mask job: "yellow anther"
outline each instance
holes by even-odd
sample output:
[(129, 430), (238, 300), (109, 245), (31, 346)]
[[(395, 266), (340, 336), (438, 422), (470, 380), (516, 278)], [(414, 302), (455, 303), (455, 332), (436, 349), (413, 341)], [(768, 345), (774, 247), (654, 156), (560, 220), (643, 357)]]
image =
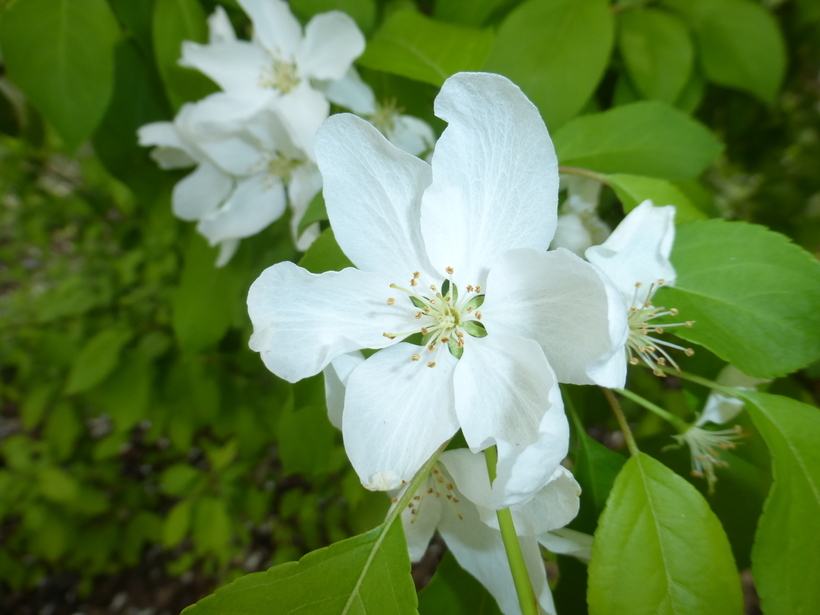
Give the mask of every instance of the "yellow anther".
[(457, 502), (461, 501), (457, 498), (453, 497), (453, 500), (451, 500), (455, 503), (459, 503)]
[(426, 327), (422, 327), (420, 330), (423, 335), (427, 335), (429, 332), (429, 331)]
[(414, 287), (418, 285), (417, 281), (415, 279), (411, 279), (410, 282), (411, 287)]
[(482, 316), (481, 312), (476, 310), (475, 315), (478, 320), (481, 320)]
[(393, 497), (395, 498), (392, 498), (391, 502), (395, 504), (396, 503), (398, 502), (398, 498), (397, 497)]
[(415, 319), (420, 319), (422, 317), (423, 313), (420, 311), (415, 315)]
[(433, 291), (436, 292), (437, 290), (437, 288), (435, 284), (431, 284), (429, 288)]
[(432, 343), (427, 346), (428, 350), (432, 352), (433, 351), (435, 350), (435, 342)]
[(391, 306), (395, 304), (395, 299), (393, 298), (388, 298), (387, 301), (387, 305)]
[(433, 488), (428, 488), (427, 491), (428, 494), (432, 494), (433, 492)]
[(472, 306), (468, 306), (466, 309), (467, 313), (472, 312), (473, 308)]
[(413, 500), (417, 500), (416, 501), (420, 500), (421, 496), (419, 495), (415, 495), (413, 498)]
[(692, 357), (695, 353), (694, 349), (688, 348), (684, 350), (685, 355), (688, 356)]
[(420, 276), (420, 272), (417, 271), (413, 273), (413, 277), (414, 279), (418, 279)]
[(436, 363), (434, 362), (428, 362), (427, 366), (430, 368), (432, 368), (436, 366)]
[(473, 292), (474, 288), (472, 285), (467, 285), (466, 290), (469, 292)]
[(446, 489), (448, 490), (452, 490), (454, 487), (455, 486), (451, 483), (447, 483), (445, 486)]
[(395, 339), (396, 336), (388, 333), (383, 333), (383, 336), (389, 339)]
[(679, 311), (675, 308), (671, 308), (669, 311), (671, 316), (672, 314), (673, 316), (678, 315)]
[(640, 288), (642, 285), (642, 283), (640, 282), (636, 282), (635, 285), (636, 288)]
[(414, 361), (419, 361), (421, 357), (419, 354), (413, 354), (411, 358), (413, 362)]
[(447, 343), (451, 340), (450, 339), (449, 337), (442, 337), (440, 342)]
[(479, 285), (478, 284), (475, 288), (475, 292), (478, 294), (480, 294), (482, 289), (483, 288)]
[(449, 266), (445, 268), (446, 273), (448, 274), (452, 274), (454, 273), (454, 269), (451, 267)]

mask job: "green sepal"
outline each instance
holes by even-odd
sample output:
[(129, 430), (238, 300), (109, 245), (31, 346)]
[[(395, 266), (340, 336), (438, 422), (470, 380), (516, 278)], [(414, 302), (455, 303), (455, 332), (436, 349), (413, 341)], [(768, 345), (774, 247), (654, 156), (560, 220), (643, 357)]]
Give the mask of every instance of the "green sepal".
[(479, 338), (487, 336), (487, 332), (483, 324), (474, 320), (464, 322), (462, 326), (465, 331), (471, 336)]
[(472, 308), (473, 310), (477, 309), (483, 305), (485, 297), (485, 295), (477, 295), (470, 300), (465, 306), (465, 310)]
[(463, 354), (463, 346), (461, 347), (458, 346), (458, 337), (453, 337), (449, 339), (448, 346), (450, 352), (456, 359), (460, 359)]

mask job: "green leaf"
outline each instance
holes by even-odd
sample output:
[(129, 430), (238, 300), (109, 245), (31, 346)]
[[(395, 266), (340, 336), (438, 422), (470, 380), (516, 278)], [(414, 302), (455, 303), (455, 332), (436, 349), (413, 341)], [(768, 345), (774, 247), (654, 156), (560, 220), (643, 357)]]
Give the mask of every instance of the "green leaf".
[(105, 0), (26, 0), (11, 4), (4, 14), (0, 24), (3, 58), (9, 77), (27, 96), (56, 129), (69, 148), (73, 150), (92, 133), (102, 118), (111, 97), (114, 77), (114, 47), (120, 33), (116, 19)]
[(170, 118), (170, 111), (161, 82), (155, 68), (146, 59), (132, 40), (123, 40), (117, 48), (115, 55), (117, 68), (112, 101), (93, 138), (95, 150), (106, 169), (113, 175), (125, 183), (143, 200), (151, 200), (156, 196), (165, 174), (149, 156), (149, 149), (138, 145), (136, 133), (139, 127), (151, 122)]
[(303, 233), (308, 226), (316, 222), (324, 221), (328, 219), (325, 202), (321, 191), (319, 191), (310, 202), (299, 224), (298, 229), (299, 234)]
[(309, 405), (298, 409), (284, 408), (280, 417), (278, 427), (278, 450), (284, 474), (302, 473), (310, 475), (320, 475), (327, 472), (327, 466), (334, 448), (336, 430), (327, 419), (327, 407), (316, 405)]
[(204, 484), (204, 474), (187, 463), (177, 463), (167, 468), (162, 474), (160, 478), (160, 487), (163, 492), (172, 496), (188, 496), (193, 494), (197, 487)]
[(757, 529), (752, 556), (752, 564), (756, 589), (761, 599), (763, 611), (768, 615), (811, 615), (820, 603), (820, 565), (816, 556), (820, 549), (820, 451), (817, 444), (820, 440), (820, 409), (785, 397), (750, 391), (738, 391), (750, 403), (747, 408), (755, 425), (761, 433), (772, 454), (774, 482)]
[(196, 502), (193, 512), (191, 532), (196, 545), (196, 550), (200, 553), (214, 552), (218, 554), (224, 552), (230, 541), (232, 534), (231, 520), (226, 509), (224, 502), (213, 497), (205, 497)]
[(418, 593), (419, 607), (419, 615), (502, 615), (495, 600), (483, 585), (461, 567), (448, 550), (444, 555), (437, 567), (434, 575), (428, 584)]
[(744, 611), (740, 581), (726, 536), (718, 520), (703, 497), (691, 484), (648, 455), (641, 453), (629, 459), (616, 480), (595, 535), (589, 571), (588, 603), (590, 615), (653, 615), (658, 614), (739, 615)]
[(51, 398), (54, 393), (54, 388), (53, 384), (47, 383), (38, 383), (38, 387), (28, 392), (21, 408), (20, 416), (24, 429), (34, 429), (40, 422)]
[(358, 59), (358, 63), (365, 67), (398, 75), (439, 86), (450, 76), (460, 71), (473, 71), (480, 70), (487, 58), (493, 45), (493, 32), (487, 29), (481, 30), (437, 21), (411, 10), (403, 10), (390, 15), (370, 40), (363, 55)]
[(61, 469), (53, 466), (45, 466), (38, 471), (37, 479), (37, 483), (43, 496), (47, 499), (57, 503), (64, 504), (68, 503), (76, 499), (80, 493), (80, 485), (75, 478)]
[(692, 328), (675, 328), (676, 335), (702, 345), (751, 376), (762, 378), (779, 377), (816, 361), (820, 356), (820, 263), (786, 237), (760, 226), (739, 222), (708, 220), (679, 225), (671, 259), (678, 275), (674, 287), (660, 289), (655, 303), (679, 309), (681, 319), (696, 321)]
[(584, 168), (604, 173), (623, 173), (673, 179), (684, 179), (698, 176), (721, 152), (723, 147), (706, 127), (669, 105), (658, 101), (643, 101), (618, 107), (602, 113), (586, 115), (573, 120), (556, 132), (553, 137), (560, 164)]
[(575, 433), (578, 445), (575, 461), (575, 476), (582, 488), (581, 497), (581, 506), (577, 521), (578, 527), (584, 531), (592, 532), (596, 527), (599, 515), (603, 509), (618, 474), (626, 461), (622, 455), (608, 448), (590, 437), (583, 430), (583, 425), (577, 420)]
[(434, 17), (442, 21), (477, 27), (483, 26), (493, 12), (504, 4), (506, 0), (437, 0), (434, 9)]
[(191, 234), (185, 254), (180, 284), (172, 296), (172, 323), (175, 334), (184, 351), (195, 353), (215, 345), (222, 339), (232, 323), (235, 310), (241, 299), (243, 279), (229, 265), (221, 268), (215, 268), (217, 250), (209, 247), (204, 239), (197, 234)]
[(55, 457), (62, 462), (71, 456), (74, 451), (75, 445), (83, 430), (83, 426), (74, 409), (66, 402), (56, 404), (49, 417), (44, 428), (44, 436)]
[(88, 341), (79, 353), (72, 365), (65, 391), (68, 394), (80, 393), (88, 390), (100, 383), (117, 367), (123, 346), (127, 343), (131, 336), (130, 332), (112, 328), (103, 330)]
[(388, 528), (380, 526), (363, 535), (353, 537), (307, 554), (298, 562), (290, 562), (276, 566), (265, 572), (249, 574), (219, 589), (212, 595), (185, 609), (184, 615), (285, 615), (308, 612), (312, 615), (410, 615), (416, 613), (417, 598), (410, 573), (410, 564), (401, 523), (394, 523)]
[(207, 25), (206, 16), (200, 3), (196, 0), (155, 0), (152, 29), (154, 46), (154, 53), (159, 71), (164, 82), (168, 96), (174, 110), (178, 110), (183, 103), (198, 100), (218, 90), (217, 86), (203, 74), (195, 70), (178, 66), (182, 42), (188, 40), (201, 43), (207, 42)]
[(548, 127), (551, 131), (562, 125), (581, 111), (590, 99), (602, 78), (609, 61), (614, 37), (614, 24), (609, 3), (605, 0), (529, 0), (510, 13), (501, 26), (485, 70), (500, 73), (508, 77), (520, 87), (539, 109)]
[(708, 79), (716, 83), (750, 92), (767, 102), (772, 102), (783, 81), (786, 67), (786, 49), (782, 34), (775, 20), (761, 4), (747, 0), (664, 0), (665, 4), (677, 10), (688, 20), (696, 35), (701, 63)]
[(707, 218), (706, 214), (697, 209), (685, 195), (674, 184), (662, 179), (642, 176), (622, 174), (607, 175), (607, 180), (623, 205), (626, 214), (645, 200), (650, 199), (657, 206), (674, 205), (676, 209), (676, 223), (686, 222)]
[(291, 7), (295, 14), (307, 20), (318, 14), (334, 10), (342, 11), (354, 19), (361, 30), (365, 33), (369, 33), (374, 26), (376, 15), (376, 4), (374, 0), (300, 0), (293, 3)]
[(310, 247), (301, 259), (298, 264), (313, 273), (321, 273), (325, 271), (339, 271), (347, 267), (353, 267), (353, 264), (342, 251), (335, 239), (332, 229), (328, 227), (323, 232)]
[(620, 52), (624, 59), (627, 71), (632, 81), (644, 97), (674, 104), (691, 75), (694, 58), (694, 48), (687, 27), (676, 15), (660, 10), (648, 8), (621, 12), (618, 18), (618, 40)]
[(180, 543), (188, 533), (191, 523), (193, 500), (186, 499), (179, 502), (169, 512), (163, 523), (162, 530), (162, 542), (165, 547), (173, 547)]
[(123, 432), (130, 429), (146, 416), (151, 395), (151, 390), (154, 373), (153, 366), (141, 355), (132, 351), (125, 355), (116, 370), (96, 391), (94, 399), (106, 413), (110, 415), (115, 425), (116, 431)]
[(700, 70), (696, 69), (692, 71), (690, 78), (682, 90), (678, 98), (675, 102), (675, 106), (686, 113), (692, 114), (700, 105), (704, 97), (706, 89), (706, 81)]

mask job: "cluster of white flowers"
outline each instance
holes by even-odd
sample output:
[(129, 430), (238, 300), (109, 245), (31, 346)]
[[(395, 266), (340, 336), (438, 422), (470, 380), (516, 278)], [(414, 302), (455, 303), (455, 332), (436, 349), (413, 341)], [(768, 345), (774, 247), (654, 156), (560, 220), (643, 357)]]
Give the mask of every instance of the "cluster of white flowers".
[[(461, 564), (489, 589), (505, 613), (520, 613), (495, 512), (510, 508), (537, 599), (547, 613), (555, 612), (538, 546), (583, 557), (592, 538), (562, 529), (578, 512), (580, 487), (562, 463), (568, 451), (570, 433), (558, 383), (623, 387), (628, 363), (641, 358), (657, 371), (671, 360), (654, 319), (676, 313), (652, 306), (653, 291), (676, 277), (669, 258), (674, 235), (674, 208), (642, 204), (611, 234), (595, 213), (600, 185), (584, 178), (563, 178), (568, 195), (561, 218), (558, 214), (559, 175), (553, 144), (538, 111), (519, 89), (503, 76), (463, 72), (446, 80), (435, 102), (435, 114), (449, 124), (436, 145), (432, 129), (420, 120), (399, 114), (394, 102), (379, 104), (351, 64), (364, 51), (364, 39), (351, 18), (337, 11), (316, 15), (303, 29), (282, 0), (238, 0), (254, 24), (252, 41), (239, 40), (221, 8), (210, 19), (209, 44), (184, 43), (181, 64), (206, 73), (223, 91), (182, 107), (174, 121), (145, 125), (138, 134), (163, 168), (197, 167), (173, 190), (173, 209), (180, 218), (198, 221), (198, 231), (221, 250), (218, 265), (228, 261), (241, 238), (256, 234), (290, 208), (296, 245), (303, 249), (318, 235), (316, 224), (296, 238), (299, 221), (316, 193), (323, 189), (328, 216), (339, 245), (356, 267), (315, 275), (286, 261), (266, 269), (249, 290), (248, 307), (254, 330), (250, 343), (271, 371), (292, 383), (324, 371), (330, 421), (342, 430), (348, 456), (367, 489), (402, 492), (431, 455), (460, 430), (469, 448), (445, 452), (402, 514), (411, 557), (418, 560), (437, 529)], [(497, 466), (491, 482), (481, 451), (496, 447)], [(331, 102), (355, 112), (329, 116)], [(379, 350), (365, 360), (362, 349)]]
[(365, 39), (350, 16), (336, 10), (314, 16), (303, 29), (283, 0), (238, 0), (254, 24), (252, 41), (239, 40), (224, 10), (220, 6), (209, 19), (210, 43), (184, 42), (180, 64), (203, 72), (223, 90), (195, 103), (183, 105), (173, 122), (156, 122), (142, 127), (138, 132), (141, 145), (156, 146), (151, 154), (163, 169), (197, 167), (175, 186), (172, 199), (174, 213), (183, 220), (198, 221), (198, 230), (213, 245), (221, 246), (217, 266), (227, 263), (243, 238), (256, 234), (283, 215), (290, 204), (292, 233), (298, 249), (305, 250), (318, 235), (318, 224), (312, 224), (299, 235), (298, 229), (305, 211), (322, 186), (313, 148), (314, 133), (329, 116), (331, 102), (373, 119), (390, 138), (415, 155), (430, 149), (435, 140), (431, 128), (420, 120), (399, 114), (393, 105), (378, 105), (371, 89), (358, 76), (351, 64), (364, 51)]

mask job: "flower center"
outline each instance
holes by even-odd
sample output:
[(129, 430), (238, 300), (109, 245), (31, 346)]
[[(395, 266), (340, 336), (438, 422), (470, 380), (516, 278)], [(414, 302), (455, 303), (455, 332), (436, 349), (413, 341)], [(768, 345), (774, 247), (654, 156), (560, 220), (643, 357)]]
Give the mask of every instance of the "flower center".
[(738, 425), (731, 429), (711, 431), (694, 426), (691, 427), (682, 434), (671, 436), (681, 445), (688, 445), (691, 451), (692, 465), (692, 475), (701, 478), (706, 478), (710, 495), (714, 491), (714, 486), (717, 480), (715, 469), (728, 466), (727, 462), (720, 458), (720, 450), (736, 450), (736, 443), (742, 438), (748, 436), (747, 432)]
[(395, 99), (384, 101), (384, 104), (377, 104), (376, 112), (371, 116), (370, 120), (373, 126), (377, 128), (383, 135), (387, 136), (395, 130), (395, 125), (397, 116), (403, 109), (399, 108)]
[[(464, 517), (459, 513), (457, 505), (460, 501), (454, 490), (455, 486), (445, 474), (444, 468), (440, 463), (436, 463), (427, 478), (422, 484), (407, 506), (412, 516), (410, 523), (415, 523), (416, 517), (420, 512), (426, 499), (431, 498), (444, 498), (453, 512), (460, 521)], [(395, 504), (400, 498), (396, 497), (391, 501)]]
[(260, 86), (264, 88), (269, 88), (276, 89), (284, 95), (299, 85), (300, 81), (295, 63), (286, 61), (273, 56), (271, 65), (263, 67), (260, 76)]
[[(453, 355), (458, 359), (462, 356), (466, 338), (464, 334), (474, 337), (483, 337), (488, 335), (484, 326), (480, 321), (482, 316), (478, 308), (485, 302), (481, 286), (468, 285), (461, 294), (458, 287), (448, 279), (444, 280), (440, 289), (434, 284), (429, 286), (429, 291), (417, 291), (420, 272), (415, 272), (411, 280), (409, 289), (391, 283), (390, 287), (406, 294), (410, 302), (419, 310), (415, 315), (415, 319), (419, 321), (417, 329), (399, 333), (382, 333), (386, 338), (393, 339), (420, 333), (422, 337), (422, 342), (429, 352), (434, 352), (440, 344), (446, 344)], [(419, 361), (422, 357), (419, 352), (411, 356), (412, 361)], [(392, 297), (387, 300), (388, 305), (395, 305), (396, 299)], [(450, 276), (453, 272), (453, 267), (447, 267), (446, 271)], [(435, 367), (435, 361), (428, 361), (428, 367)]]
[(642, 283), (636, 283), (632, 302), (628, 314), (629, 335), (626, 345), (627, 356), (630, 364), (637, 365), (642, 360), (651, 368), (656, 376), (665, 377), (660, 367), (670, 364), (680, 372), (680, 368), (664, 348), (671, 348), (683, 351), (688, 356), (693, 356), (694, 350), (663, 340), (656, 336), (664, 333), (665, 329), (682, 326), (687, 327), (692, 327), (695, 321), (688, 321), (677, 323), (652, 323), (653, 320), (666, 316), (677, 316), (678, 310), (674, 308), (668, 309), (654, 306), (651, 300), (657, 289), (664, 285), (665, 280), (658, 280), (657, 283), (652, 283), (646, 293), (641, 292)]

